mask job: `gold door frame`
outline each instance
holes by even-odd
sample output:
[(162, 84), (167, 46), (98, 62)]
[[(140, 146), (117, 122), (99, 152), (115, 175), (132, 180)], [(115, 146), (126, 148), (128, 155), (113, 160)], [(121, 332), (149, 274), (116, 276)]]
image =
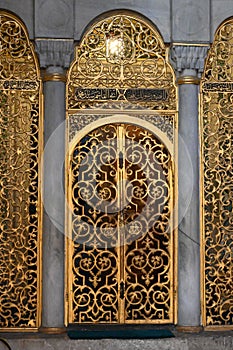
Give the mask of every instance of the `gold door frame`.
[(223, 22), (216, 31), (215, 37), (207, 58), (203, 75), (201, 80), (200, 99), (200, 133), (201, 155), (200, 163), (201, 175), (200, 179), (201, 195), (201, 280), (202, 304), (202, 320), (204, 327), (208, 330), (221, 330), (233, 329), (233, 299), (232, 268), (233, 264), (232, 247), (232, 203), (232, 161), (233, 157), (232, 144), (232, 132), (233, 128), (232, 109), (233, 87), (233, 59), (232, 48), (233, 18)]
[(1, 331), (19, 332), (24, 331), (37, 331), (41, 322), (41, 246), (42, 242), (41, 177), (41, 155), (43, 144), (43, 131), (42, 108), (43, 103), (42, 86), (38, 61), (32, 44), (29, 39), (26, 27), (18, 17), (6, 11), (0, 11), (1, 59), (2, 70), (0, 79), (1, 105), (1, 114), (0, 123), (2, 137), (1, 142), (1, 186), (0, 205), (5, 208), (1, 212), (0, 224), (1, 228), (1, 257), (2, 282), (0, 295)]
[[(74, 322), (73, 314), (71, 285), (72, 277), (72, 264), (71, 260), (72, 251), (70, 238), (71, 232), (70, 208), (71, 190), (69, 181), (70, 167), (70, 156), (77, 142), (97, 127), (114, 123), (133, 124), (149, 130), (166, 145), (173, 162), (173, 178), (171, 182), (174, 208), (173, 213), (173, 253), (172, 260), (173, 280), (171, 288), (172, 292), (172, 317), (168, 320), (158, 320), (154, 323), (177, 323), (177, 317), (177, 212), (177, 124), (177, 107), (178, 103), (174, 72), (168, 61), (168, 50), (165, 46), (160, 35), (156, 30), (147, 20), (128, 11), (116, 11), (104, 19), (102, 18), (88, 29), (76, 51), (76, 56), (68, 72), (67, 87), (67, 118), (66, 147), (67, 151), (66, 162), (66, 191), (68, 198), (66, 209), (66, 281), (65, 302), (66, 325)], [(115, 29), (121, 46), (124, 42), (123, 48), (120, 52), (120, 61), (116, 56), (107, 54), (108, 47), (104, 48), (104, 40), (110, 36), (103, 34), (102, 28), (108, 25), (111, 30), (110, 39)], [(131, 67), (131, 73), (135, 72), (133, 78), (127, 79), (128, 62), (132, 62)], [(129, 36), (125, 37), (117, 30), (119, 26), (128, 30)], [(131, 40), (136, 34), (140, 40), (145, 40), (145, 45)], [(125, 51), (124, 47), (131, 47), (134, 56)], [(113, 79), (106, 80), (106, 71), (112, 74)], [(96, 41), (97, 49), (92, 47)], [(147, 44), (147, 35), (149, 40)], [(121, 67), (119, 71), (117, 67)]]

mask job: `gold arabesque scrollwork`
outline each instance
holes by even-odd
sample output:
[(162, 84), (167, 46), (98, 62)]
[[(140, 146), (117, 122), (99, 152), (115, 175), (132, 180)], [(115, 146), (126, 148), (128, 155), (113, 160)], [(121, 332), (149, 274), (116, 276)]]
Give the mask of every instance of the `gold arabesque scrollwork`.
[[(159, 34), (144, 21), (129, 15), (120, 14), (116, 14), (100, 21), (88, 30), (76, 51), (76, 58), (72, 66), (68, 80), (68, 109), (77, 109), (97, 108), (106, 109), (112, 108), (127, 109), (176, 110), (176, 89), (174, 83), (174, 76), (172, 68), (168, 62), (167, 57), (167, 51), (163, 42)], [(94, 91), (94, 87), (99, 89)]]
[(171, 212), (172, 208), (171, 185), (172, 160), (165, 146), (148, 131), (135, 125), (125, 124), (112, 124), (100, 127), (92, 131), (77, 143), (70, 156), (70, 173), (69, 180), (71, 184), (70, 203), (72, 208), (71, 219), (71, 248), (72, 256), (69, 257), (72, 268), (72, 276), (70, 281), (72, 310), (70, 317), (70, 323), (89, 323), (93, 322), (122, 323), (172, 323), (173, 268), (171, 264), (172, 244), (172, 225)]
[(158, 324), (176, 322), (175, 295), (176, 288), (174, 246), (176, 239), (174, 227), (174, 197), (176, 193), (174, 158), (177, 135), (177, 91), (173, 69), (168, 62), (168, 53), (160, 35), (145, 19), (120, 11), (92, 25), (87, 31), (76, 50), (76, 56), (67, 75), (67, 161), (66, 165), (67, 181), (67, 251), (66, 324), (95, 323), (151, 323)]
[(41, 146), (41, 129), (40, 104), (42, 94), (37, 61), (25, 27), (17, 17), (0, 10), (0, 256), (1, 279), (0, 290), (0, 324), (1, 330), (36, 330), (40, 325), (40, 244), (41, 240), (40, 231), (41, 221), (39, 184), (40, 180), (39, 166)]
[(232, 52), (233, 38), (233, 18), (224, 22), (217, 30), (213, 44), (209, 52), (201, 84), (201, 125), (202, 135), (201, 139), (202, 149), (201, 157), (202, 175), (202, 258), (203, 300), (203, 321), (205, 327), (233, 327), (233, 240), (232, 236), (233, 228), (233, 113), (232, 105), (233, 97), (233, 56)]

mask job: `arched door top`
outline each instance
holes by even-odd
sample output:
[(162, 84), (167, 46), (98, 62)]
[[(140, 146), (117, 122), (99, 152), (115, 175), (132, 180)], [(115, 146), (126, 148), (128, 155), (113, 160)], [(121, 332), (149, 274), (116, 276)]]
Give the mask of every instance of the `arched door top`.
[(102, 19), (92, 25), (86, 32), (76, 50), (75, 58), (68, 75), (67, 90), (68, 95), (67, 104), (67, 109), (79, 109), (93, 108), (110, 109), (114, 108), (119, 109), (137, 109), (166, 110), (173, 111), (177, 109), (177, 94), (175, 84), (175, 76), (172, 68), (168, 61), (168, 52), (158, 31), (147, 21), (136, 15), (121, 12)]
[(71, 130), (69, 141), (70, 141), (69, 147), (70, 151), (74, 148), (77, 142), (90, 131), (100, 126), (116, 123), (133, 124), (146, 129), (152, 132), (165, 146), (170, 154), (173, 158), (175, 157), (174, 153), (173, 125), (171, 118), (167, 117), (167, 124), (170, 123), (170, 127), (167, 125), (167, 129), (161, 130), (160, 127), (161, 121), (161, 117), (155, 118), (145, 118), (141, 115), (133, 116), (135, 115), (119, 114), (114, 114), (112, 115), (103, 115), (102, 118), (89, 118), (88, 123), (84, 124), (80, 123), (78, 129), (78, 125), (76, 125), (75, 132)]

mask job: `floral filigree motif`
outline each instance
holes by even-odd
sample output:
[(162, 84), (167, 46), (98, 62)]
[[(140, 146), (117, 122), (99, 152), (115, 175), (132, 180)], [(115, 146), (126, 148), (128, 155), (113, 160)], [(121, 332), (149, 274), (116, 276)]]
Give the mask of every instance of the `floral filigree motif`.
[[(172, 143), (174, 140), (175, 116), (174, 114), (170, 115), (156, 115), (146, 114), (144, 115), (139, 113), (136, 117), (140, 119), (149, 122), (155, 126), (163, 132), (168, 138)], [(69, 115), (69, 141), (72, 141), (76, 134), (86, 126), (93, 122), (103, 118), (106, 118), (106, 114), (94, 114), (90, 115), (86, 114), (77, 113)]]
[[(117, 108), (125, 110), (130, 109), (172, 110), (176, 110), (176, 88), (174, 82), (174, 73), (167, 59), (166, 49), (158, 32), (141, 19), (136, 19), (129, 15), (124, 15), (118, 14), (100, 21), (92, 27), (86, 34), (76, 52), (76, 57), (69, 74), (67, 87), (68, 97), (68, 109), (85, 109), (95, 108), (108, 109)], [(130, 94), (124, 92), (127, 88), (137, 90), (141, 89), (140, 93), (135, 93), (131, 91)], [(88, 98), (83, 97), (88, 94)]]
[(172, 322), (173, 295), (172, 250), (171, 193), (172, 189), (171, 176), (172, 162), (171, 157), (161, 141), (148, 131), (136, 125), (112, 123), (95, 129), (81, 139), (74, 147), (70, 155), (70, 192), (72, 205), (72, 239), (70, 243), (69, 264), (72, 269), (69, 290), (71, 290), (70, 298), (71, 312), (69, 322), (74, 323), (103, 322), (117, 323), (128, 322), (145, 322), (162, 323)]
[(202, 214), (203, 226), (203, 268), (204, 274), (203, 278), (204, 300), (204, 325), (209, 326), (233, 326), (233, 281), (232, 277), (233, 255), (233, 241), (232, 237), (233, 225), (232, 215), (233, 209), (233, 191), (232, 193), (233, 165), (233, 111), (232, 107), (233, 95), (233, 57), (232, 53), (233, 37), (233, 22), (231, 18), (223, 24), (217, 31), (214, 42), (209, 52), (201, 85), (201, 116), (202, 138), (202, 152), (203, 174), (202, 184), (203, 208)]
[(0, 301), (0, 325), (2, 329), (31, 329), (40, 327), (40, 316), (40, 236), (39, 181), (39, 158), (40, 148), (39, 139), (40, 117), (40, 81), (38, 77), (38, 69), (33, 50), (24, 27), (14, 16), (0, 11), (0, 41), (1, 45), (0, 54), (0, 236), (1, 256), (0, 260), (1, 276)]
[[(172, 221), (171, 216), (174, 179), (172, 168), (172, 159), (167, 147), (174, 150), (177, 121), (177, 91), (173, 70), (168, 61), (167, 50), (158, 32), (145, 21), (127, 14), (119, 13), (99, 21), (89, 29), (77, 48), (75, 59), (68, 73), (67, 86), (67, 116), (69, 151), (69, 182), (68, 194), (71, 211), (68, 232), (72, 239), (68, 243), (68, 277), (69, 281), (68, 322), (73, 323), (103, 322), (118, 323), (169, 323), (174, 321), (173, 304), (173, 270)], [(87, 271), (82, 268), (81, 261), (88, 257), (93, 263)], [(78, 132), (90, 125), (89, 132), (79, 141)], [(158, 132), (158, 138), (150, 132), (150, 123)], [(108, 119), (107, 124), (94, 129), (93, 124), (102, 125), (104, 117)], [(99, 255), (104, 253), (107, 260), (99, 259)], [(139, 125), (145, 125), (145, 130)]]

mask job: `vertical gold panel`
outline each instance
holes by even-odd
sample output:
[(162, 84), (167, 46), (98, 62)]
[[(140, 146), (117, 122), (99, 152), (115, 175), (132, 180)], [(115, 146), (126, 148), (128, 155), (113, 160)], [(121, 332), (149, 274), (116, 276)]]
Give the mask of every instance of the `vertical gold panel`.
[(119, 319), (118, 312), (118, 249), (114, 249), (119, 245), (118, 228), (118, 201), (117, 178), (117, 131), (115, 125), (108, 125), (92, 132), (86, 136), (77, 144), (72, 153), (70, 166), (71, 174), (70, 182), (72, 185), (71, 191), (72, 209), (72, 254), (71, 258), (72, 270), (71, 281), (73, 314), (70, 322), (115, 322)]
[(202, 280), (203, 302), (203, 324), (209, 328), (224, 327), (233, 329), (233, 241), (232, 237), (233, 227), (233, 170), (232, 166), (233, 160), (233, 112), (232, 108), (233, 94), (233, 18), (222, 24), (217, 31), (213, 44), (209, 52), (201, 84), (201, 159), (202, 175), (201, 179), (202, 199)]
[(1, 269), (0, 306), (0, 324), (1, 330), (36, 330), (40, 325), (40, 249), (41, 241), (40, 178), (40, 160), (42, 128), (40, 116), (40, 107), (42, 95), (37, 62), (32, 45), (29, 41), (25, 26), (14, 16), (1, 10), (0, 15), (0, 249), (1, 253), (0, 262)]
[(176, 261), (174, 246), (176, 242), (174, 199), (177, 195), (175, 161), (175, 153), (177, 142), (177, 92), (173, 70), (168, 61), (168, 52), (159, 33), (144, 19), (129, 12), (119, 11), (95, 23), (88, 29), (76, 51), (76, 55), (68, 73), (67, 86), (67, 159), (66, 167), (67, 181), (66, 191), (68, 200), (67, 213), (67, 288), (66, 323), (176, 323), (175, 277)]
[(125, 199), (123, 216), (124, 232), (125, 305), (125, 322), (130, 323), (149, 322), (160, 323), (173, 322), (172, 312), (173, 279), (172, 264), (173, 257), (172, 240), (172, 230), (171, 217), (172, 205), (171, 200), (173, 189), (170, 179), (172, 164), (171, 157), (164, 144), (149, 132), (136, 126), (126, 125), (125, 130), (125, 176), (127, 181), (123, 192)]

